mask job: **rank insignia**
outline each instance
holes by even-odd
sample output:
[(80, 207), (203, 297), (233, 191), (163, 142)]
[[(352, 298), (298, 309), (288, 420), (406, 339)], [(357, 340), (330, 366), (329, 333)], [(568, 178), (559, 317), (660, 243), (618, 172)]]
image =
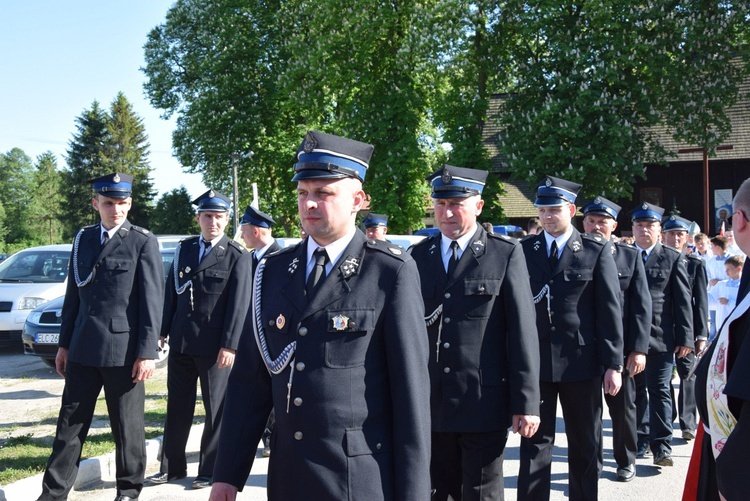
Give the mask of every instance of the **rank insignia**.
[(433, 254), (436, 248), (436, 245), (434, 244), (433, 243), (429, 249), (430, 254)]
[(471, 243), (471, 245), (472, 249), (475, 254), (481, 252), (484, 246), (483, 242), (479, 240), (477, 240)]
[(340, 314), (332, 319), (332, 325), (334, 329), (338, 331), (342, 331), (347, 329), (349, 324), (349, 318)]
[(581, 245), (579, 241), (574, 241), (571, 243), (571, 247), (574, 252), (578, 252), (581, 248)]
[(188, 266), (186, 267), (185, 268), (185, 273), (189, 273), (191, 272), (191, 268)]
[(401, 255), (403, 252), (400, 248), (396, 247), (388, 247), (388, 249), (392, 254), (397, 255)]
[(288, 273), (292, 274), (293, 273), (297, 270), (299, 262), (299, 260), (296, 256), (291, 262), (289, 265), (288, 269)]
[(350, 256), (345, 259), (344, 263), (340, 267), (345, 279), (349, 277), (357, 272), (360, 264), (358, 259), (352, 256)]
[(275, 323), (277, 328), (282, 330), (285, 325), (286, 320), (283, 314), (279, 314), (279, 315), (276, 319)]
[(536, 251), (538, 251), (541, 246), (540, 240), (539, 242), (538, 240), (534, 243), (533, 248)]

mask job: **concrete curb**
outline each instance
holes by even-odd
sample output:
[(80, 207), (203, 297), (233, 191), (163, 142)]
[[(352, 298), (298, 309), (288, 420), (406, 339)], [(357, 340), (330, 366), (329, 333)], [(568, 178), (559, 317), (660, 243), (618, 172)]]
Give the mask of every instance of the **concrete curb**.
[[(115, 481), (115, 455), (114, 451), (105, 455), (81, 461), (73, 489), (78, 490), (86, 486), (104, 481)], [(0, 501), (33, 501), (41, 494), (43, 473), (41, 473), (7, 485), (0, 487)], [(152, 439), (146, 440), (145, 444), (147, 457), (147, 463), (157, 460), (163, 436)]]

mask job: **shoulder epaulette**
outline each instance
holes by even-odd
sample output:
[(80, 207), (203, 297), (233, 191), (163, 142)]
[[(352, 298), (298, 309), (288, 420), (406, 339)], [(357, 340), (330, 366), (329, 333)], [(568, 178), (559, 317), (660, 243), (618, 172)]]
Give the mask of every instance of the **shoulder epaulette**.
[(514, 245), (519, 243), (519, 240), (504, 234), (487, 233), (487, 237), (490, 238), (502, 241), (506, 243), (512, 244)]
[(242, 245), (235, 241), (230, 239), (229, 241), (228, 239), (228, 246), (234, 248), (240, 252), (240, 253), (245, 252), (246, 252), (246, 249)]
[(433, 235), (423, 239), (418, 242), (412, 244), (411, 247), (416, 247), (424, 245), (436, 238), (440, 238), (440, 233), (435, 234), (437, 235)]
[(524, 242), (525, 241), (530, 240), (538, 236), (537, 234), (528, 234), (520, 239), (520, 242)]
[(678, 254), (682, 254), (682, 252), (678, 250), (666, 245), (662, 245), (663, 248), (668, 250), (668, 252), (670, 252), (680, 255)]
[(150, 235), (151, 233), (150, 231), (146, 229), (135, 225), (131, 225), (131, 229), (135, 231), (139, 232), (145, 235)]
[(277, 257), (293, 251), (299, 247), (304, 241), (304, 240), (288, 247), (283, 248), (274, 252), (264, 254), (264, 258), (268, 259)]
[(372, 239), (368, 239), (366, 245), (369, 248), (371, 248), (400, 259), (405, 260), (408, 255), (404, 249), (397, 245), (390, 242), (380, 240)]
[(592, 241), (598, 244), (603, 246), (604, 245), (609, 241), (600, 235), (595, 233), (581, 233), (581, 237), (586, 240), (588, 241)]

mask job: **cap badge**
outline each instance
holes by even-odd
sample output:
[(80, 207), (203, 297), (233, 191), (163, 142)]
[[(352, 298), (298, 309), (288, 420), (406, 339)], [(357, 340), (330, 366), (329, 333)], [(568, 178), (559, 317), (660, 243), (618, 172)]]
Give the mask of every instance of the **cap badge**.
[(312, 132), (307, 132), (303, 145), (303, 151), (306, 153), (311, 153), (317, 146), (317, 142)]
[(552, 186), (552, 182), (550, 178), (546, 179), (545, 185), (546, 187), (550, 187)]
[(643, 210), (647, 210), (648, 209), (648, 205), (645, 201), (641, 206), (641, 207)]
[(676, 216), (675, 215), (671, 215), (669, 219), (670, 221), (674, 221), (676, 220)]
[(278, 329), (282, 329), (285, 325), (286, 320), (283, 314), (279, 314), (275, 321), (276, 326)]
[(340, 331), (347, 330), (349, 323), (350, 318), (340, 314), (332, 319), (332, 326), (335, 330)]
[(603, 203), (602, 202), (602, 201), (601, 197), (597, 196), (594, 200), (594, 203), (599, 204)]
[(452, 176), (448, 169), (446, 168), (445, 168), (441, 176), (441, 181), (445, 184), (450, 184), (452, 180)]
[(215, 192), (212, 190), (211, 189), (208, 193), (208, 195), (210, 198), (214, 198), (215, 196)]
[(122, 180), (117, 172), (113, 178), (114, 183), (118, 183)]

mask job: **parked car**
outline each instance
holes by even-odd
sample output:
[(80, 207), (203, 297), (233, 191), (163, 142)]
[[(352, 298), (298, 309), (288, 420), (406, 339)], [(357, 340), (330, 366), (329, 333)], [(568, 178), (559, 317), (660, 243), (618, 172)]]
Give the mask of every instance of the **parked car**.
[(182, 240), (189, 237), (191, 235), (156, 235), (160, 250), (163, 249), (172, 249), (176, 248), (177, 244)]
[(36, 307), (64, 294), (72, 245), (65, 244), (29, 248), (15, 253), (0, 263), (0, 346), (16, 346), (20, 344), (23, 325), (30, 312)]
[[(33, 309), (26, 319), (21, 336), (25, 354), (41, 357), (45, 363), (51, 367), (55, 366), (55, 357), (57, 352), (61, 321), (61, 315), (64, 299), (64, 295)], [(161, 248), (161, 253), (165, 279), (172, 264), (176, 248)], [(156, 367), (164, 367), (167, 363), (169, 351), (169, 346), (166, 342), (164, 348), (159, 348), (158, 357)]]
[(386, 234), (385, 236), (386, 240), (394, 244), (398, 245), (404, 249), (408, 249), (410, 246), (419, 242), (427, 237), (423, 235), (416, 235), (418, 234), (408, 235)]

